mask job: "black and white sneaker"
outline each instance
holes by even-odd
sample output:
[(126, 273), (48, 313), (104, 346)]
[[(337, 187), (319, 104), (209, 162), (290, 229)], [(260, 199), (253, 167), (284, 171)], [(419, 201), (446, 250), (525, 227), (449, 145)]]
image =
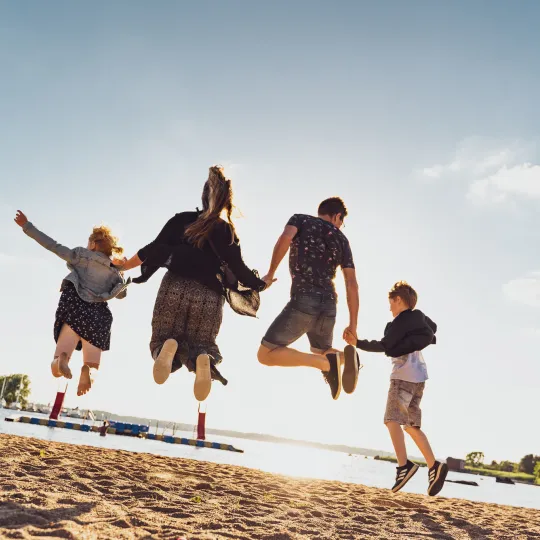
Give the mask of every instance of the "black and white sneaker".
[(349, 394), (352, 394), (356, 388), (358, 380), (360, 365), (359, 357), (355, 347), (347, 345), (344, 350), (344, 366), (342, 378), (342, 383), (344, 391)]
[(392, 492), (397, 492), (403, 488), (406, 484), (414, 475), (418, 471), (419, 467), (418, 465), (408, 460), (405, 466), (395, 468), (397, 469), (395, 485), (392, 488)]
[(443, 488), (446, 477), (448, 473), (448, 466), (437, 461), (436, 461), (433, 467), (429, 468), (429, 480), (428, 495), (433, 496), (437, 495), (441, 490)]
[(330, 370), (327, 372), (323, 372), (323, 376), (330, 387), (333, 399), (337, 400), (340, 394), (342, 386), (341, 372), (340, 365), (340, 361), (337, 355), (338, 354), (330, 353), (326, 355), (330, 365)]

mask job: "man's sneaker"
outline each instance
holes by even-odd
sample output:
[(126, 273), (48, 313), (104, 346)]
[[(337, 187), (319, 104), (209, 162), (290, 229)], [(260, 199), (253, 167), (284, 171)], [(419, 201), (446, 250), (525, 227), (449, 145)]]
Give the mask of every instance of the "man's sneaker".
[(330, 387), (333, 399), (337, 400), (340, 394), (342, 386), (340, 363), (340, 361), (337, 354), (333, 353), (330, 353), (326, 355), (330, 365), (330, 370), (326, 372), (323, 372), (323, 376)]
[(403, 488), (406, 484), (414, 475), (418, 471), (419, 467), (418, 465), (408, 460), (405, 466), (397, 467), (397, 468), (395, 485), (392, 488), (392, 492), (397, 492)]
[(344, 350), (344, 368), (342, 378), (342, 383), (344, 391), (349, 394), (353, 393), (357, 385), (360, 366), (359, 357), (355, 347), (347, 345)]
[(212, 383), (211, 368), (211, 357), (207, 354), (200, 354), (196, 360), (196, 376), (194, 386), (194, 394), (197, 400), (200, 402), (204, 401), (208, 396), (210, 392)]
[(446, 477), (448, 473), (448, 466), (437, 461), (429, 470), (429, 482), (428, 495), (433, 496), (437, 495), (441, 490), (443, 488)]
[(167, 339), (163, 345), (161, 350), (157, 358), (154, 363), (153, 374), (154, 379), (157, 384), (163, 384), (168, 378), (171, 373), (173, 361), (178, 348), (178, 344), (176, 340), (172, 339)]

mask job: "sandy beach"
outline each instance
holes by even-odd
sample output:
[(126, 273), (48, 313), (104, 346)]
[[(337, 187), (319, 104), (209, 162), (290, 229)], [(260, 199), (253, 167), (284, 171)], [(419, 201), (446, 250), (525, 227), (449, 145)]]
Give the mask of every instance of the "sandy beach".
[(284, 540), (306, 538), (351, 539), (364, 538), (428, 538), (447, 539), (486, 538), (540, 538), (540, 511), (534, 510), (401, 493), (395, 495), (386, 490), (336, 482), (296, 479), (233, 466), (58, 443), (0, 434), (0, 538), (123, 539), (206, 539), (239, 538), (269, 540)]

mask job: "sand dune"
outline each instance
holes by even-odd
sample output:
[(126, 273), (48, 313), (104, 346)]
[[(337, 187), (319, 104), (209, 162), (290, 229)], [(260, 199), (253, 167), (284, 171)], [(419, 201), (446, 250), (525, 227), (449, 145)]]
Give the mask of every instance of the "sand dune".
[(243, 538), (266, 540), (283, 540), (309, 538), (349, 540), (365, 538), (428, 538), (452, 540), (474, 538), (540, 538), (540, 511), (408, 494), (393, 495), (391, 491), (335, 482), (294, 479), (242, 468), (196, 461), (70, 445), (0, 434), (0, 538), (121, 539), (210, 539)]

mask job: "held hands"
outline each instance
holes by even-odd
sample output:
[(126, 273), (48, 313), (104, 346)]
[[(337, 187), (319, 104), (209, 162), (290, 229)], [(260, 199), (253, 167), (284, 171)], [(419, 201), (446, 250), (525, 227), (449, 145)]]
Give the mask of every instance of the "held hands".
[(25, 226), (28, 221), (27, 217), (25, 215), (22, 211), (18, 210), (14, 219), (15, 223), (21, 227), (21, 228)]
[(117, 267), (117, 269), (121, 271), (123, 266), (127, 263), (127, 258), (125, 257), (121, 258), (113, 258), (112, 260), (112, 264)]
[(345, 329), (343, 334), (343, 338), (348, 344), (353, 346), (355, 347), (357, 343), (357, 336), (356, 329), (354, 329), (350, 326)]
[(264, 291), (268, 289), (271, 285), (277, 281), (277, 278), (274, 278), (274, 276), (270, 274), (267, 274), (261, 279), (266, 283), (266, 287), (263, 289)]

